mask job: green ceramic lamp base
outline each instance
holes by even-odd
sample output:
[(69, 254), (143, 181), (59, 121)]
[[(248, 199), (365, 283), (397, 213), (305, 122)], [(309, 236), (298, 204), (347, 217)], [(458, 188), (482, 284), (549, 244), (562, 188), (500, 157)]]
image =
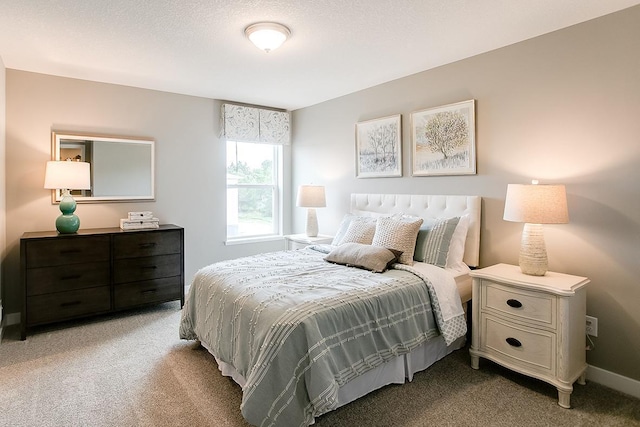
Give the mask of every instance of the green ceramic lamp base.
[(69, 234), (76, 233), (78, 230), (80, 225), (80, 221), (78, 216), (74, 214), (76, 207), (76, 202), (70, 194), (68, 190), (64, 190), (62, 194), (63, 197), (59, 206), (62, 213), (56, 220), (56, 229), (61, 234)]

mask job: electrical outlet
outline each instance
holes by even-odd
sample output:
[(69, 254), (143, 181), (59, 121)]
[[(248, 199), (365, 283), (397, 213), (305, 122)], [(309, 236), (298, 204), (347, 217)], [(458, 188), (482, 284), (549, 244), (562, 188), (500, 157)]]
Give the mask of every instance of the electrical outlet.
[(598, 319), (594, 317), (586, 315), (586, 333), (591, 336), (596, 337), (598, 336)]

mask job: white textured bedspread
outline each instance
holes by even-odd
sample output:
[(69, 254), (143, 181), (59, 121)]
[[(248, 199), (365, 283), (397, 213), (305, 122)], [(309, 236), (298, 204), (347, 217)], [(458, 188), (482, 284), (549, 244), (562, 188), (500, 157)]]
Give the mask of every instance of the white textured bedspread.
[(180, 338), (200, 340), (221, 360), (232, 365), (247, 380), (243, 390), (242, 414), (251, 424), (263, 426), (301, 426), (311, 424), (314, 418), (335, 408), (338, 388), (358, 375), (378, 366), (396, 356), (406, 353), (441, 333), (448, 344), (466, 332), (464, 314), (444, 321), (435, 290), (424, 275), (396, 269), (377, 274), (360, 269), (331, 264), (323, 260), (324, 253), (308, 248), (300, 251), (277, 252), (220, 262), (201, 269), (196, 275), (187, 295), (180, 326)]

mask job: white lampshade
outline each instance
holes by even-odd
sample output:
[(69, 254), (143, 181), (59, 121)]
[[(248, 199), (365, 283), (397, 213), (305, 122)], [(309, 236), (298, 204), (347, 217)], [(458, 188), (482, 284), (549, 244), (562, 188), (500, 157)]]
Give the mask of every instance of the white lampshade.
[(503, 219), (509, 221), (525, 223), (522, 234), (519, 257), (519, 264), (522, 272), (531, 275), (542, 276), (547, 272), (548, 262), (542, 224), (556, 224), (567, 223), (569, 219), (568, 212), (565, 185), (536, 185), (508, 184)]
[(529, 185), (519, 184), (509, 184), (507, 189), (504, 213), (503, 219), (508, 221), (541, 224), (554, 224), (569, 223), (565, 185), (541, 185), (533, 184)]
[(47, 161), (46, 167), (44, 189), (58, 189), (79, 190), (90, 189), (90, 164), (86, 162), (66, 161)]
[(326, 207), (325, 190), (325, 186), (303, 185), (298, 187), (297, 201), (296, 205), (299, 207), (315, 208), (320, 207)]
[(269, 52), (278, 48), (287, 40), (291, 33), (288, 28), (281, 24), (269, 22), (252, 24), (245, 29), (245, 34), (254, 45), (268, 53)]
[(302, 185), (298, 187), (297, 201), (296, 205), (299, 207), (303, 207), (307, 208), (306, 233), (308, 237), (316, 237), (318, 234), (318, 223), (315, 208), (322, 207), (326, 207), (325, 189), (324, 186)]

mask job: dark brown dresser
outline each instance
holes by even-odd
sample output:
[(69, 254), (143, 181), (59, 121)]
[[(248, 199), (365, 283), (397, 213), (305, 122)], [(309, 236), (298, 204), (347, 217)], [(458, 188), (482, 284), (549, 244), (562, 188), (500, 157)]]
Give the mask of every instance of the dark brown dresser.
[(63, 235), (53, 231), (24, 233), (20, 241), (23, 296), (23, 306), (21, 324), (21, 339), (26, 339), (27, 328), (34, 326), (177, 300), (184, 304), (184, 228), (166, 223), (157, 229), (123, 231), (119, 228), (83, 229), (74, 234)]

